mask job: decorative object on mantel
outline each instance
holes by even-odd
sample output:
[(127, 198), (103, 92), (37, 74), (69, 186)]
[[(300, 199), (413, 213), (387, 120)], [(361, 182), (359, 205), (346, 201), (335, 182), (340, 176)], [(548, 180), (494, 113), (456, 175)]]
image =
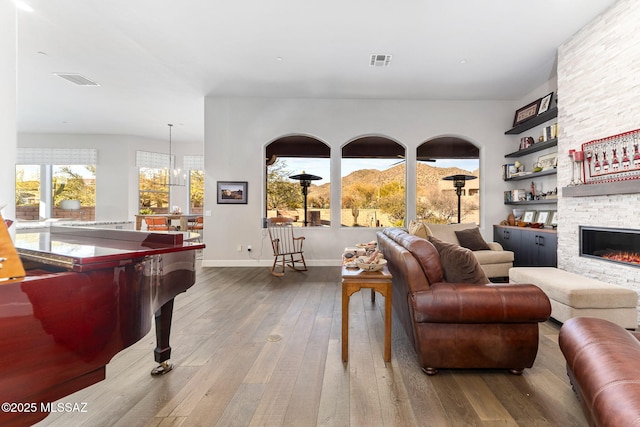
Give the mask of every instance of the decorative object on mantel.
[(571, 180), (568, 186), (571, 187), (575, 186), (575, 178), (574, 180), (575, 174), (575, 168), (574, 155), (575, 151), (574, 149), (570, 149), (568, 153), (571, 163)]
[(578, 164), (577, 168), (579, 172), (578, 175), (578, 179), (576, 183), (576, 185), (580, 185), (585, 184), (583, 183), (581, 170), (582, 172), (582, 166), (584, 159), (584, 151), (575, 151), (573, 157), (574, 162)]
[(583, 163), (582, 172), (584, 176), (584, 182), (588, 184), (615, 182), (640, 179), (640, 153), (639, 149), (640, 141), (640, 129), (635, 130), (604, 138), (587, 142), (582, 144), (582, 150), (587, 161)]

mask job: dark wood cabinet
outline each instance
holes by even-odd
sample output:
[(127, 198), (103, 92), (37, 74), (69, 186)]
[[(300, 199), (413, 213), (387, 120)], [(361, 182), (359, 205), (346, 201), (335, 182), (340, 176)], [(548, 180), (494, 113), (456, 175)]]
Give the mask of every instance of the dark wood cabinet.
[(502, 245), (504, 249), (514, 252), (514, 266), (549, 266), (553, 267), (557, 266), (557, 235), (555, 230), (549, 229), (538, 229), (522, 227), (508, 226), (494, 226), (494, 240)]

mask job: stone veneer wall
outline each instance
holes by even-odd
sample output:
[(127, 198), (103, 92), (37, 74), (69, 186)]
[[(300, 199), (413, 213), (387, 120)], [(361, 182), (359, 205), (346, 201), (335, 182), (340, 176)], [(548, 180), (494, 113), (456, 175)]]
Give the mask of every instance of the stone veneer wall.
[[(620, 0), (561, 46), (558, 51), (558, 97), (559, 101), (558, 188), (565, 187), (571, 178), (571, 167), (568, 155), (569, 149), (580, 150), (582, 143), (640, 128), (640, 33), (638, 25), (640, 21), (640, 0)], [(640, 292), (640, 268), (580, 257), (578, 227), (582, 225), (640, 229), (640, 179), (636, 194), (602, 195), (591, 197), (558, 197), (558, 266), (563, 269), (629, 288)]]

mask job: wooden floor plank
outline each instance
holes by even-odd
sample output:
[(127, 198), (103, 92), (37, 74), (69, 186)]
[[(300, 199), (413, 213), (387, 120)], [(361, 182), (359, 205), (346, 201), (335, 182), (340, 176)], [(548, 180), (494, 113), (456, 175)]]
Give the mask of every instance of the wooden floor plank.
[(271, 276), (269, 268), (198, 268), (196, 285), (176, 298), (171, 339), (173, 371), (162, 377), (151, 377), (155, 336), (152, 331), (140, 341), (117, 355), (107, 367), (107, 379), (65, 398), (60, 402), (87, 402), (89, 414), (52, 414), (37, 426), (280, 426), (482, 426), (507, 425), (530, 426), (583, 426), (586, 421), (566, 376), (565, 363), (557, 344), (559, 324), (553, 320), (541, 324), (539, 353), (534, 366), (519, 377), (500, 370), (441, 370), (436, 376), (427, 376), (420, 369), (412, 342), (394, 317), (391, 363), (384, 363), (384, 299), (378, 294), (373, 305), (367, 289), (352, 295), (350, 307), (349, 363), (341, 361), (342, 325), (340, 269), (336, 267), (312, 267), (306, 272), (289, 271), (282, 277)]

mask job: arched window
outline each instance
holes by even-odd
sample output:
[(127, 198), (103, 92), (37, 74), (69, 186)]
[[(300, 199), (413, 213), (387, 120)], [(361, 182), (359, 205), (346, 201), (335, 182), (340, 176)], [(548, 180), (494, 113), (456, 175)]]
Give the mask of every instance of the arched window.
[(458, 222), (458, 196), (452, 180), (444, 180), (445, 177), (455, 175), (473, 176), (477, 179), (465, 180), (465, 186), (460, 189), (460, 214), (461, 222), (474, 222), (479, 224), (480, 216), (479, 186), (480, 182), (479, 157), (479, 149), (472, 143), (464, 139), (456, 137), (439, 137), (423, 143), (417, 148), (416, 183), (416, 212), (418, 220), (436, 223)]
[[(266, 167), (265, 171), (266, 183), (265, 217), (283, 216), (293, 218), (297, 226), (330, 226), (330, 147), (318, 139), (304, 135), (291, 135), (279, 138), (267, 145), (265, 152)], [(304, 173), (320, 179), (310, 180), (306, 188), (302, 185), (308, 182), (289, 178)], [(307, 211), (305, 220), (305, 196)]]
[(341, 196), (341, 224), (345, 226), (382, 227), (404, 225), (406, 212), (406, 178), (405, 147), (388, 138), (379, 136), (364, 136), (347, 143), (342, 149), (341, 172), (342, 177)]

